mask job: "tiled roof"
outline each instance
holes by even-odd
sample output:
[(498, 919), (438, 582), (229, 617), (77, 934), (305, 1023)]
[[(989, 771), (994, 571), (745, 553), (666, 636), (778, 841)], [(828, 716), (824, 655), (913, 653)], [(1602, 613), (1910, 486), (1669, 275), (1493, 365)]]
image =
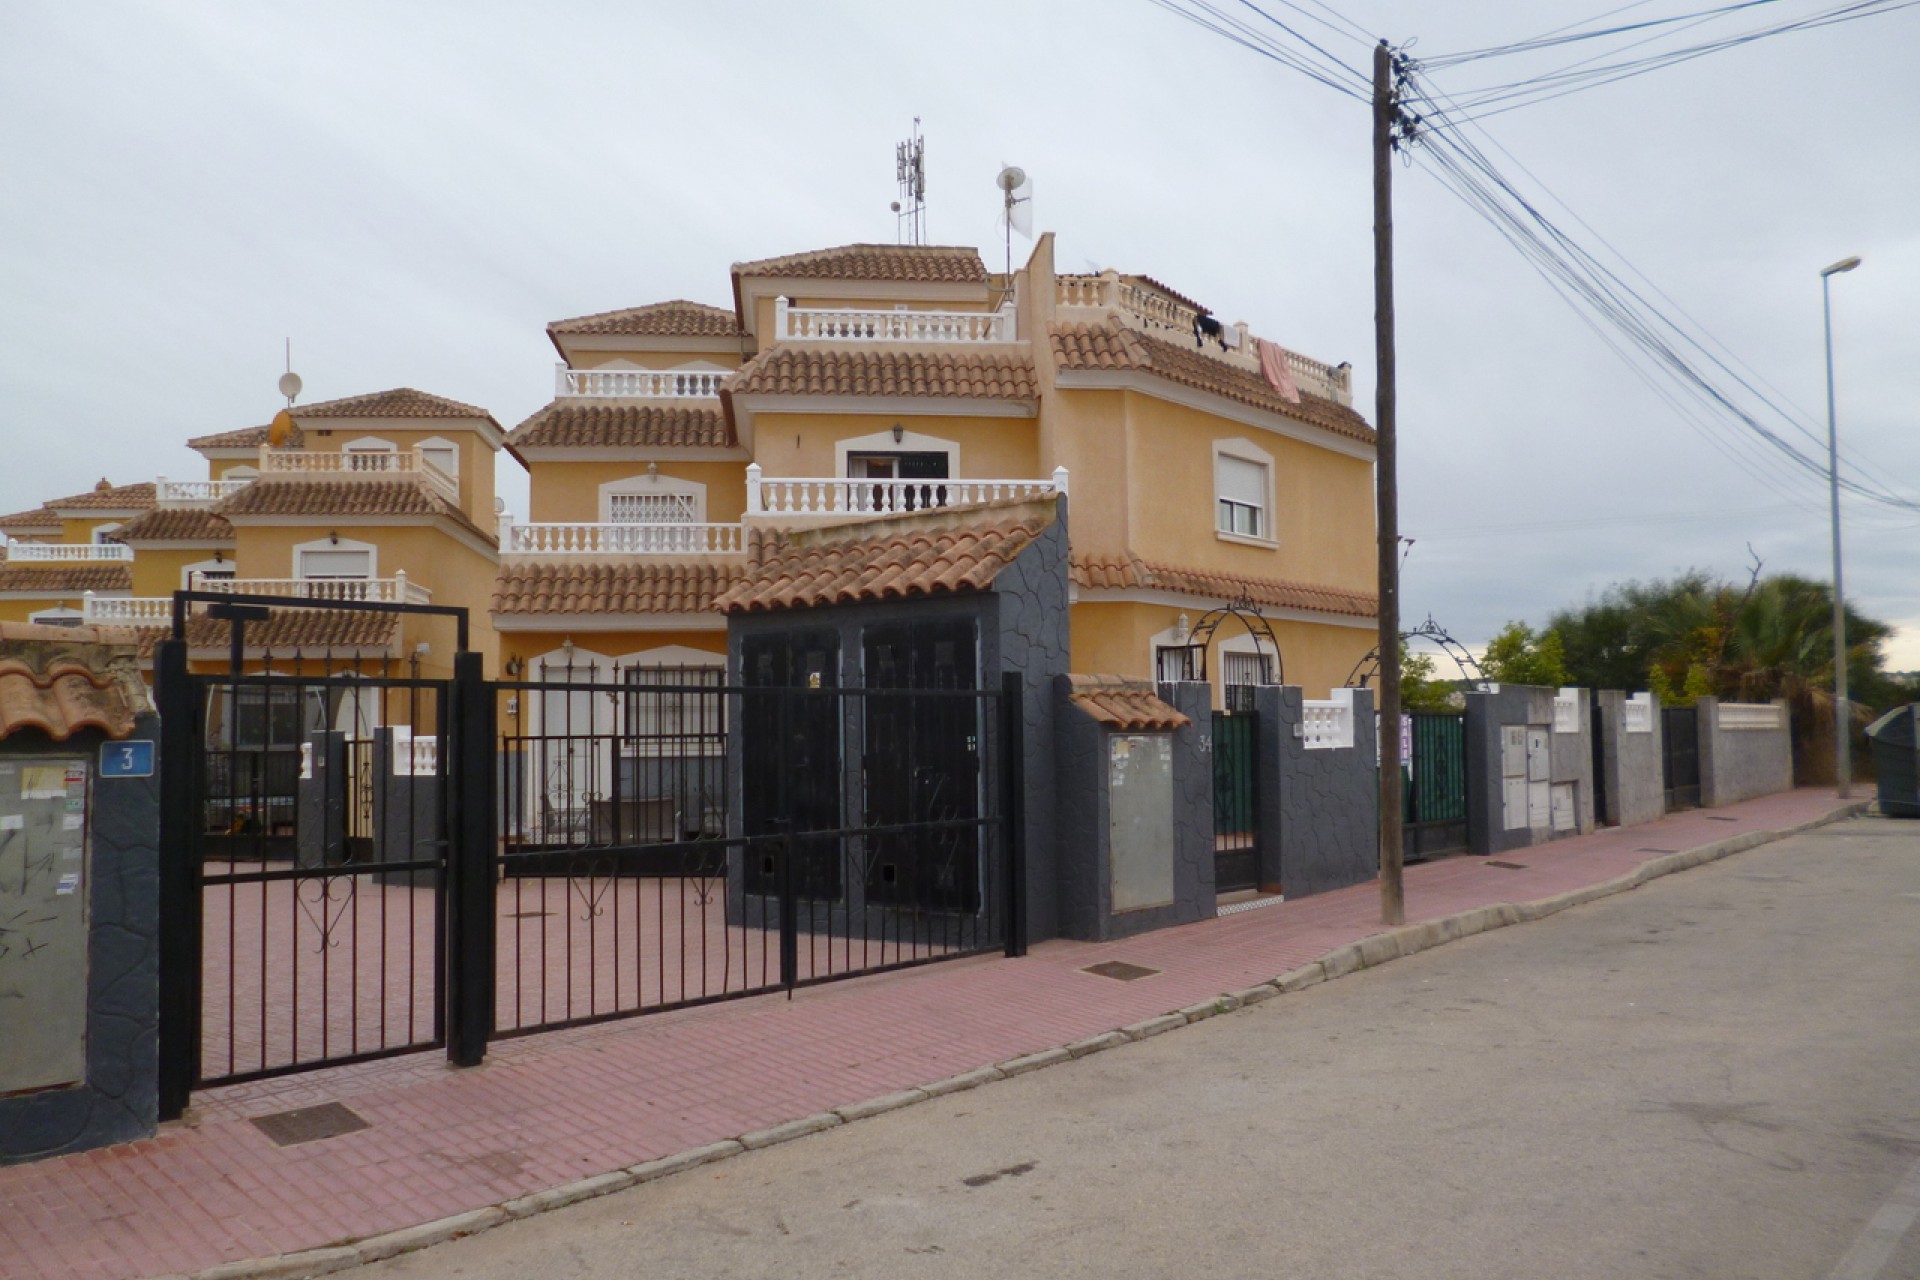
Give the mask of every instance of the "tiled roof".
[(748, 612), (983, 590), (1056, 518), (1057, 504), (1050, 499), (1018, 499), (961, 508), (942, 508), (864, 523), (791, 531), (753, 530), (746, 578), (715, 603), (724, 612)]
[(731, 383), (731, 394), (945, 397), (1006, 400), (1033, 400), (1038, 394), (1033, 364), (1025, 355), (915, 350), (887, 351), (854, 351), (780, 346), (767, 351), (746, 365)]
[(106, 536), (120, 542), (203, 542), (212, 541), (231, 542), (234, 536), (232, 527), (226, 519), (210, 510), (199, 508), (157, 508), (127, 522)]
[[(187, 447), (194, 449), (223, 448), (255, 448), (268, 443), (269, 426), (264, 425), (191, 438), (187, 442)], [(282, 448), (299, 448), (304, 446), (304, 434), (296, 424)]]
[(546, 326), (550, 334), (667, 336), (690, 337), (738, 337), (741, 331), (733, 311), (682, 299), (677, 299), (648, 305), (555, 321)]
[(387, 391), (293, 407), (291, 411), (297, 419), (320, 418), (490, 418), (485, 409), (409, 388), (396, 388)]
[(1151, 684), (1110, 675), (1069, 675), (1070, 687), (1069, 699), (1076, 708), (1093, 719), (1113, 729), (1127, 731), (1169, 731), (1188, 727), (1190, 718), (1159, 698)]
[(1214, 359), (1203, 351), (1142, 334), (1124, 326), (1098, 323), (1060, 323), (1049, 326), (1050, 343), (1058, 368), (1069, 370), (1117, 370), (1146, 372), (1371, 444), (1376, 433), (1358, 413), (1333, 401), (1302, 392), (1299, 405), (1286, 400), (1257, 373)]
[(385, 479), (325, 480), (293, 480), (273, 479), (250, 484), (217, 505), (221, 516), (274, 516), (316, 518), (339, 516), (441, 516), (456, 522), (491, 544), (497, 542), (496, 536), (475, 524), (462, 510), (406, 475)]
[(1087, 589), (1155, 589), (1226, 601), (1243, 597), (1260, 606), (1297, 609), (1347, 616), (1370, 618), (1377, 616), (1378, 602), (1374, 594), (1330, 587), (1191, 569), (1144, 561), (1130, 554), (1122, 556), (1072, 556), (1071, 571), (1075, 584)]
[[(339, 610), (275, 608), (265, 621), (248, 621), (244, 639), (249, 653), (264, 651), (290, 658), (297, 654), (310, 658), (319, 657), (329, 650), (391, 650), (395, 644), (401, 615), (387, 613)], [(190, 650), (226, 650), (230, 643), (230, 622), (197, 614), (187, 619), (186, 638)], [(155, 645), (170, 635), (170, 627), (139, 627), (136, 637), (140, 659), (150, 659)]]
[(678, 448), (734, 448), (738, 442), (732, 426), (720, 409), (611, 403), (583, 403), (573, 400), (556, 400), (533, 414), (506, 437), (509, 448), (553, 447)]
[(113, 738), (124, 738), (134, 730), (134, 716), (150, 706), (137, 674), (132, 671), (132, 633), (91, 628), (60, 628), (0, 622), (0, 740), (24, 730), (36, 730), (60, 742), (85, 728), (100, 728)]
[(30, 563), (0, 564), (0, 592), (17, 592), (53, 596), (72, 596), (91, 590), (97, 592), (127, 592), (131, 590), (131, 566), (126, 563)]
[(36, 508), (0, 516), (0, 532), (13, 533), (30, 530), (59, 530), (62, 526), (61, 518), (54, 511), (44, 505)]
[(103, 478), (94, 488), (83, 493), (49, 501), (44, 505), (53, 510), (70, 509), (102, 510), (121, 509), (149, 509), (155, 506), (155, 483), (150, 481), (124, 485), (112, 485)]
[(519, 563), (503, 566), (496, 577), (490, 609), (497, 614), (543, 615), (572, 613), (595, 614), (705, 613), (714, 611), (716, 598), (740, 581), (744, 570), (740, 564), (688, 563), (557, 564)]
[(902, 281), (926, 283), (986, 283), (987, 271), (977, 249), (964, 246), (918, 246), (871, 244), (855, 244), (733, 264), (733, 276), (761, 276), (873, 281)]

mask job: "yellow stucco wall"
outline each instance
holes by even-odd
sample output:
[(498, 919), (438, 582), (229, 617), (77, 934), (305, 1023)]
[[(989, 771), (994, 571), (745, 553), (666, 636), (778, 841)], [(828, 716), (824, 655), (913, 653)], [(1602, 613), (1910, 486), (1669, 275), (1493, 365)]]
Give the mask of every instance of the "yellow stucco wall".
[[(755, 458), (767, 476), (834, 476), (840, 474), (836, 446), (842, 440), (887, 434), (897, 422), (905, 432), (951, 441), (959, 448), (954, 478), (1042, 478), (1034, 419), (960, 416), (836, 414), (765, 412), (754, 415)], [(910, 442), (899, 446), (887, 439), (861, 446), (862, 451), (889, 452), (916, 447)]]
[[(187, 565), (198, 565), (213, 561), (216, 553), (210, 549), (183, 549), (171, 547), (154, 547), (137, 550), (132, 568), (132, 594), (137, 597), (154, 597), (167, 596), (184, 587), (183, 573)], [(233, 568), (235, 555), (230, 549), (219, 553), (224, 557), (225, 567)]]
[[(1134, 603), (1080, 602), (1071, 611), (1071, 666), (1075, 672), (1151, 678), (1154, 637), (1176, 626), (1182, 612), (1191, 624), (1199, 622), (1206, 608)], [(1281, 652), (1284, 683), (1301, 686), (1307, 698), (1324, 698), (1332, 688), (1341, 687), (1358, 661), (1375, 646), (1373, 629), (1279, 619), (1269, 621)], [(1219, 655), (1221, 642), (1243, 640), (1247, 632), (1237, 620), (1224, 620), (1208, 653), (1208, 672), (1218, 691), (1223, 664)]]
[[(638, 450), (633, 459), (609, 462), (537, 461), (530, 466), (530, 523), (597, 523), (603, 519), (600, 508), (600, 485), (612, 482), (646, 477), (648, 459)], [(660, 476), (706, 485), (706, 521), (710, 523), (735, 523), (740, 520), (745, 501), (745, 460), (712, 461), (673, 460), (657, 461)]]
[(356, 422), (342, 419), (344, 425), (322, 428), (305, 428), (302, 449), (315, 452), (341, 452), (349, 443), (371, 438), (391, 443), (399, 451), (405, 452), (429, 440), (443, 440), (458, 446), (460, 508), (481, 528), (491, 529), (494, 519), (493, 503), (496, 493), (495, 470), (496, 450), (485, 443), (471, 427), (461, 425), (455, 420), (425, 420), (433, 424), (424, 429), (391, 428), (384, 422)]

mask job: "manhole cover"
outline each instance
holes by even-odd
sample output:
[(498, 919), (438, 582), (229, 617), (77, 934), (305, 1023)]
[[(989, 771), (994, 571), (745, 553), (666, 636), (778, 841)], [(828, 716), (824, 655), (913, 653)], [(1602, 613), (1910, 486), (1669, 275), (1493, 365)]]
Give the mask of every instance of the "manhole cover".
[(1122, 961), (1107, 961), (1084, 967), (1081, 971), (1094, 975), (1125, 981), (1131, 981), (1157, 975), (1163, 971)]
[(1527, 869), (1529, 865), (1510, 861), (1492, 860), (1488, 860), (1484, 865), (1491, 867), (1495, 867), (1505, 869)]
[(346, 1134), (369, 1128), (369, 1123), (343, 1104), (327, 1103), (253, 1118), (251, 1122), (279, 1146), (290, 1146)]

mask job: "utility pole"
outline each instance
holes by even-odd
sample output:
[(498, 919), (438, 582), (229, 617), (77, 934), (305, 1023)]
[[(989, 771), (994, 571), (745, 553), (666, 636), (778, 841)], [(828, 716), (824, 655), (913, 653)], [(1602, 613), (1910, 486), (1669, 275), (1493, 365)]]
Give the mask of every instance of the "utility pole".
[(1392, 52), (1383, 38), (1373, 52), (1373, 171), (1376, 339), (1376, 447), (1378, 551), (1379, 759), (1381, 919), (1385, 925), (1404, 923), (1401, 745), (1401, 689), (1396, 435), (1395, 334), (1392, 271), (1391, 163), (1397, 114), (1393, 86)]

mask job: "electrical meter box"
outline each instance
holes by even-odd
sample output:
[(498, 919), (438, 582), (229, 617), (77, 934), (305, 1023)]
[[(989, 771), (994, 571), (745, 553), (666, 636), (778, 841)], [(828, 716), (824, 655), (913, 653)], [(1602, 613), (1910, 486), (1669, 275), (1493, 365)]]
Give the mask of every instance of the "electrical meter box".
[(49, 755), (0, 757), (0, 1005), (6, 1027), (0, 1059), (0, 1095), (79, 1085), (85, 1077), (88, 1004), (88, 914), (90, 863), (91, 776), (87, 757)]

